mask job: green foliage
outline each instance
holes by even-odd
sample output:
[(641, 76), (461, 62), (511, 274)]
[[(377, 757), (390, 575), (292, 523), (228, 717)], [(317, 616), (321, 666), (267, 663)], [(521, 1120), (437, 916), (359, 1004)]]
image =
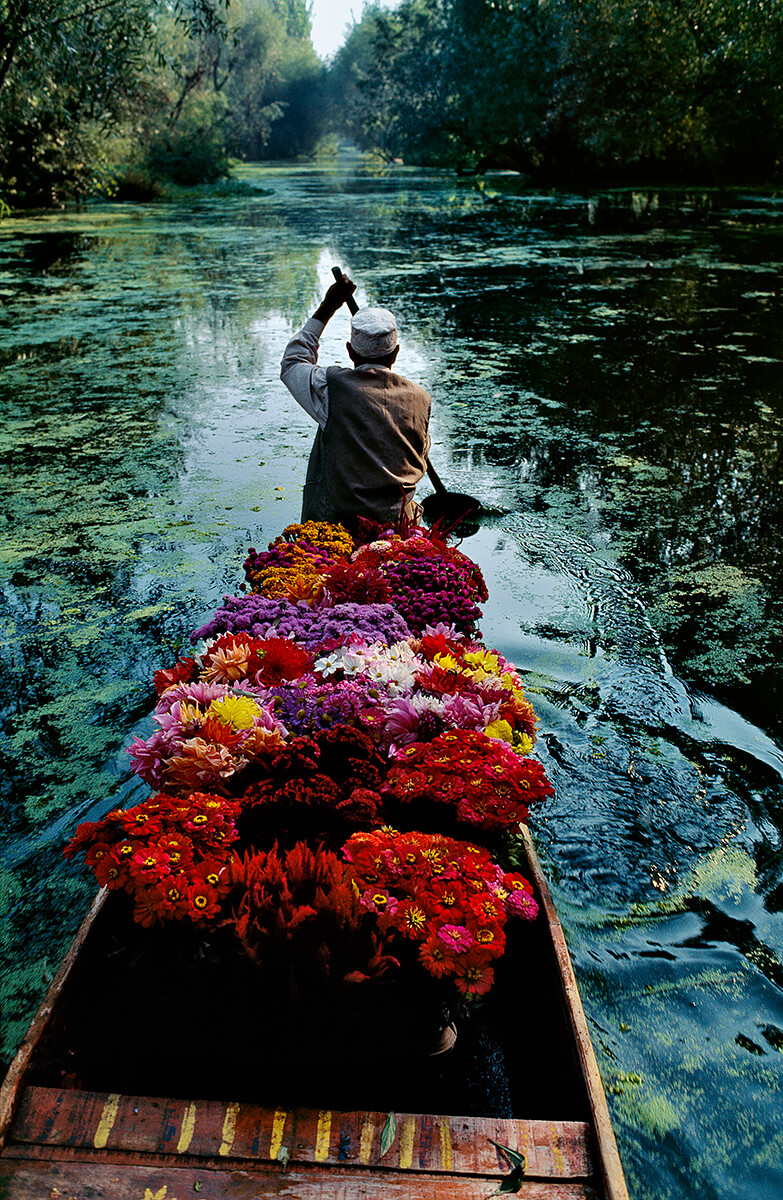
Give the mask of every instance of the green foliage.
[(149, 7), (144, 0), (107, 0), (104, 4), (72, 6), (64, 0), (42, 0), (34, 5), (26, 0), (2, 0), (0, 14), (0, 189), (12, 205), (20, 203), (53, 204), (67, 195), (80, 195), (103, 182), (106, 172), (105, 134), (132, 105), (140, 55), (151, 30)]
[(580, 146), (601, 165), (668, 164), (670, 169), (708, 174), (732, 166), (769, 176), (777, 169), (783, 126), (783, 14), (779, 5), (763, 0), (601, 0), (587, 7), (563, 2), (569, 18), (564, 24), (561, 93)]
[[(98, 192), (138, 196), (154, 196), (161, 182), (187, 185), (218, 180), (228, 173), (229, 154), (250, 158), (313, 152), (323, 133), (322, 68), (310, 42), (310, 10), (305, 0), (113, 0), (0, 0), (0, 195), (10, 206), (50, 206)], [(280, 126), (269, 146), (275, 122)]]
[(146, 149), (144, 168), (151, 180), (164, 180), (182, 186), (191, 186), (203, 183), (212, 183), (229, 175), (229, 164), (224, 140), (219, 127), (208, 123), (202, 124), (192, 120), (184, 126), (152, 139)]
[(268, 139), (260, 155), (254, 156), (240, 143), (238, 151), (248, 158), (257, 157), (275, 159), (287, 159), (313, 155), (325, 132), (326, 118), (326, 71), (315, 54), (309, 41), (289, 42), (279, 68), (279, 75), (272, 92), (281, 114), (270, 127)]
[(336, 123), (358, 146), (382, 156), (480, 171), (490, 166), (506, 166), (539, 177), (584, 179), (586, 173), (715, 179), (719, 174), (770, 179), (780, 170), (783, 136), (783, 6), (773, 0), (556, 0), (405, 0), (391, 13), (380, 7), (367, 8), (334, 61), (332, 77)]
[(404, 0), (400, 7), (390, 12), (377, 5), (366, 10), (360, 23), (355, 25), (335, 58), (331, 73), (333, 107), (338, 128), (361, 149), (373, 151), (389, 162), (399, 157), (418, 162), (439, 161), (445, 153), (441, 106), (446, 86), (442, 62), (446, 45), (445, 4), (426, 0)]
[(323, 70), (310, 42), (310, 27), (308, 11), (300, 0), (244, 0), (237, 8), (231, 73), (226, 86), (228, 114), (226, 133), (228, 148), (232, 155), (253, 161), (273, 157), (283, 158), (312, 152), (322, 132), (322, 112), (320, 104)]
[(384, 160), (454, 167), (462, 173), (507, 166), (541, 182), (612, 180), (774, 181), (783, 167), (783, 8), (777, 0), (509, 0), (404, 0), (392, 9), (377, 0), (354, 25), (327, 74), (312, 48), (309, 0), (0, 0), (0, 194), (7, 205), (50, 205), (96, 192), (153, 193), (159, 181), (212, 182), (227, 174), (229, 156), (252, 160), (312, 155), (333, 130)]
[(251, 160), (311, 153), (322, 133), (322, 114), (318, 106), (320, 80), (323, 72), (309, 39), (309, 14), (302, 0), (231, 0), (224, 37), (206, 28), (197, 37), (186, 36), (176, 20), (162, 24), (159, 32), (160, 62), (149, 75), (147, 117), (140, 139), (142, 161), (131, 163), (144, 177), (182, 184), (211, 182), (227, 174), (229, 156)]
[(523, 171), (534, 171), (542, 162), (556, 122), (552, 101), (555, 94), (560, 33), (551, 7), (536, 0), (502, 3), (491, 0), (452, 0), (448, 60), (448, 73), (453, 89), (450, 106), (453, 151), (462, 165), (471, 168), (500, 165)]
[(130, 195), (145, 188), (152, 194), (161, 183), (186, 186), (215, 181), (229, 174), (224, 132), (226, 105), (223, 87), (230, 70), (229, 29), (217, 30), (208, 22), (195, 29), (178, 18), (176, 12), (162, 14), (157, 26), (155, 43), (156, 59), (154, 64), (147, 63), (139, 79), (139, 99), (132, 131), (123, 148), (120, 175), (120, 195)]

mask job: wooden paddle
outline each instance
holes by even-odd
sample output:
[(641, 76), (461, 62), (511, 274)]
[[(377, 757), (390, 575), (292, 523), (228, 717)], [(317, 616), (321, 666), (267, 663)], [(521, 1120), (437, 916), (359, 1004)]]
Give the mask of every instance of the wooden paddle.
[[(427, 473), (436, 491), (422, 501), (422, 508), (425, 518), (431, 527), (438, 523), (444, 532), (451, 531), (464, 522), (464, 526), (460, 531), (461, 537), (477, 531), (479, 518), (483, 510), (480, 501), (467, 494), (449, 491), (443, 483), (428, 458), (426, 464)], [(358, 311), (358, 305), (351, 294), (346, 301), (351, 315)], [(334, 266), (331, 271), (337, 281), (341, 283), (343, 274), (339, 266)]]

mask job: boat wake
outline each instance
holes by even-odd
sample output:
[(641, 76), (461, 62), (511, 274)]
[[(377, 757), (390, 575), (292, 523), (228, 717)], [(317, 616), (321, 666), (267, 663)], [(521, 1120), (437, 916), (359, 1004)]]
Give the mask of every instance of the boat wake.
[(523, 672), (541, 722), (538, 751), (558, 794), (533, 818), (537, 835), (557, 871), (559, 886), (583, 905), (600, 892), (602, 904), (618, 907), (655, 902), (680, 887), (702, 857), (730, 841), (748, 845), (754, 836), (750, 788), (783, 776), (783, 756), (775, 743), (756, 727), (709, 696), (691, 692), (677, 676), (628, 571), (597, 546), (540, 516), (506, 517), (501, 528), (484, 535), (479, 562), (493, 573), (484, 625), (487, 641), (512, 659)]

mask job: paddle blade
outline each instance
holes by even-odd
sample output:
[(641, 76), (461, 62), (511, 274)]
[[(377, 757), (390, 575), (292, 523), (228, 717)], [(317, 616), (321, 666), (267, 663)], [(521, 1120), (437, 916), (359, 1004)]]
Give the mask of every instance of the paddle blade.
[(422, 509), (425, 520), (430, 527), (437, 525), (445, 531), (455, 530), (463, 537), (477, 531), (482, 508), (478, 500), (466, 494), (451, 492), (437, 492), (422, 500)]

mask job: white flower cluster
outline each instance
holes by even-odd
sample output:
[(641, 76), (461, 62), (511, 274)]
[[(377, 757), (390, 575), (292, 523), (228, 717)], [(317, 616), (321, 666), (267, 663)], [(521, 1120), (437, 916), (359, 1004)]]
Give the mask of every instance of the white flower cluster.
[(389, 698), (410, 692), (415, 684), (415, 672), (425, 668), (426, 664), (413, 650), (408, 642), (401, 641), (389, 646), (379, 642), (364, 646), (356, 644), (345, 646), (317, 660), (314, 668), (324, 679), (336, 675), (347, 677), (360, 674), (367, 675), (378, 688), (384, 690)]

